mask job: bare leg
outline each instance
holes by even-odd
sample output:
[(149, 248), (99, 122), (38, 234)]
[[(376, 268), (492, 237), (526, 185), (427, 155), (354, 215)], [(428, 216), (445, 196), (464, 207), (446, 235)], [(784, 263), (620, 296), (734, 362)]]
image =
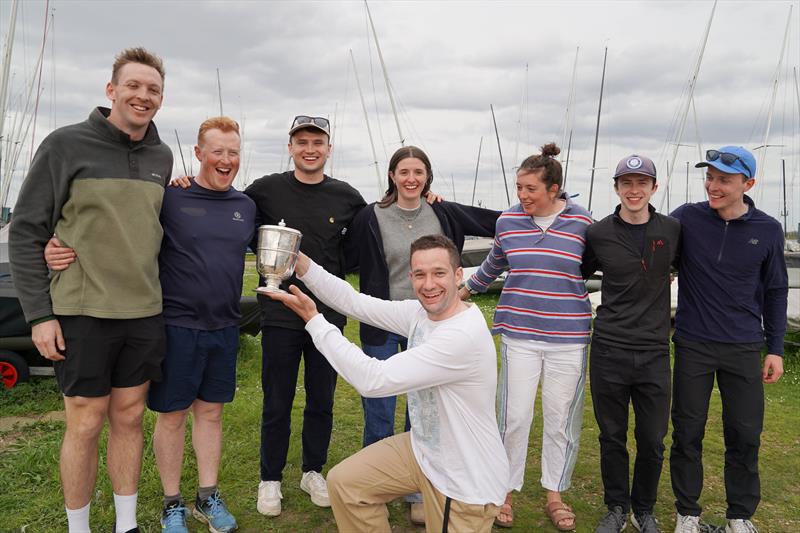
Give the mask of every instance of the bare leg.
[(194, 417), (193, 424), (192, 440), (197, 460), (198, 470), (198, 482), (200, 487), (209, 487), (217, 485), (222, 443), (222, 416), (224, 403), (211, 403), (196, 399), (193, 404), (192, 409)]
[(158, 414), (153, 437), (153, 449), (163, 489), (165, 495), (174, 495), (180, 493), (180, 483), (184, 449), (186, 418), (189, 409), (185, 410)]
[(109, 428), (107, 459), (109, 475), (114, 493), (118, 495), (131, 495), (136, 493), (141, 470), (143, 439), (142, 422), (145, 406), (145, 397), (150, 382), (138, 386), (122, 388), (112, 388), (108, 410)]
[(66, 509), (79, 509), (86, 506), (90, 501), (96, 480), (98, 460), (98, 440), (109, 405), (109, 396), (99, 397), (64, 397), (66, 420), (66, 428), (61, 448), (60, 469)]

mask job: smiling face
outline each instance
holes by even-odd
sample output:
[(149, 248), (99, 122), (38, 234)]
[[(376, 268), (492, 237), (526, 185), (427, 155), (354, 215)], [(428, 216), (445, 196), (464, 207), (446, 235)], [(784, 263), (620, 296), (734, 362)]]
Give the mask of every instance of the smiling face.
[(733, 174), (724, 172), (713, 167), (709, 166), (706, 172), (705, 187), (710, 207), (716, 210), (721, 217), (725, 219), (740, 217), (740, 212), (745, 205), (743, 200), (744, 194), (752, 188), (755, 182), (754, 178), (746, 179), (745, 174)]
[(210, 129), (204, 132), (200, 145), (195, 146), (195, 155), (202, 165), (196, 179), (197, 184), (207, 189), (218, 191), (227, 191), (230, 187), (237, 174), (240, 164), (240, 136), (234, 131), (223, 132), (219, 129)]
[(657, 184), (653, 178), (642, 174), (626, 174), (615, 180), (614, 189), (621, 202), (621, 212), (633, 215), (640, 213), (644, 210), (647, 210), (650, 199), (657, 189)]
[(111, 110), (108, 120), (122, 131), (126, 133), (134, 140), (141, 140), (144, 136), (151, 121), (162, 104), (163, 94), (163, 79), (155, 68), (139, 63), (132, 62), (124, 65), (119, 70), (116, 82), (112, 80), (106, 85), (106, 95), (112, 103)]
[(517, 196), (525, 213), (531, 216), (548, 216), (552, 214), (557, 200), (559, 187), (555, 183), (548, 189), (546, 185), (541, 178), (545, 170), (537, 170), (533, 172), (521, 172), (517, 174)]
[(442, 248), (433, 248), (429, 249), (418, 250), (413, 253), (410, 260), (410, 275), (413, 291), (431, 320), (437, 321), (452, 317), (463, 307), (458, 295), (458, 286), (461, 282), (463, 277), (463, 270), (460, 266), (454, 269), (448, 250)]
[(306, 128), (298, 131), (293, 134), (288, 145), (288, 149), (294, 163), (296, 175), (300, 178), (322, 179), (323, 170), (331, 149), (328, 135), (315, 128)]
[(394, 183), (398, 193), (397, 202), (400, 207), (409, 208), (413, 208), (419, 205), (421, 195), (428, 178), (427, 170), (423, 161), (417, 158), (410, 157), (402, 160), (397, 164), (394, 172), (389, 172), (390, 177)]

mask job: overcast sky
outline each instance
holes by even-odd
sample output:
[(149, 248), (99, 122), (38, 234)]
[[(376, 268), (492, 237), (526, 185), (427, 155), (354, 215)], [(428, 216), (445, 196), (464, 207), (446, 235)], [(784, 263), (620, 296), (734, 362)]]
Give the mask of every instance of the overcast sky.
[[(604, 45), (608, 52), (592, 207), (596, 219), (606, 215), (616, 203), (610, 179), (618, 159), (636, 152), (656, 159), (662, 189), (666, 189), (666, 161), (672, 157), (675, 129), (713, 5), (712, 1), (425, 2), (370, 2), (370, 8), (396, 100), (404, 143), (421, 146), (433, 159), (436, 191), (459, 202), (471, 204), (479, 144), (483, 138), (475, 202), (498, 209), (508, 207), (489, 104), (494, 105), (510, 196), (514, 203), (514, 166), (548, 141), (562, 142), (571, 78), (578, 46), (572, 145), (566, 188), (580, 204), (587, 205)], [(244, 161), (239, 184), (288, 168), (286, 132), (295, 114), (324, 115), (335, 123), (334, 154), (326, 172), (355, 185), (369, 202), (379, 197), (375, 167), (349, 51), (353, 52), (376, 148), (381, 187), (385, 189), (387, 160), (401, 146), (363, 2), (79, 1), (51, 0), (51, 26), (45, 53), (35, 145), (54, 127), (83, 120), (95, 105), (108, 105), (103, 92), (115, 54), (125, 47), (144, 46), (163, 57), (167, 71), (164, 106), (155, 119), (163, 139), (174, 149), (177, 173), (183, 172), (175, 134), (177, 129), (187, 162), (200, 122), (219, 113), (216, 68), (220, 71), (223, 111), (244, 125)], [(717, 5), (694, 94), (695, 113), (689, 113), (682, 140), (671, 185), (670, 209), (686, 199), (686, 162), (691, 161), (689, 200), (703, 200), (701, 172), (692, 167), (699, 157), (698, 133), (702, 150), (735, 143), (752, 149), (763, 144), (769, 104), (787, 22), (790, 33), (776, 98), (769, 141), (767, 150), (765, 172), (754, 199), (773, 216), (780, 216), (780, 159), (785, 157), (792, 229), (800, 219), (800, 146), (798, 104), (793, 75), (800, 56), (800, 8), (798, 1), (721, 1)], [(13, 55), (10, 118), (20, 102), (41, 46), (45, 1), (21, 1)], [(0, 33), (5, 36), (9, 23), (10, 0), (0, 0)], [(761, 165), (764, 149), (756, 151)]]

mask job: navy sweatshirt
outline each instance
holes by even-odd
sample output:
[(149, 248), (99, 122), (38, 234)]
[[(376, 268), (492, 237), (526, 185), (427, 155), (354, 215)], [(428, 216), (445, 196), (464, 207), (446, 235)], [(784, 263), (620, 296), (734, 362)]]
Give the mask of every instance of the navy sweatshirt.
[(752, 200), (746, 194), (743, 199), (748, 206), (748, 212), (738, 219), (725, 221), (705, 202), (686, 204), (672, 212), (671, 216), (680, 220), (682, 228), (682, 247), (679, 266), (679, 293), (676, 317), (676, 336), (692, 341), (706, 341), (726, 343), (761, 343), (766, 339), (768, 353), (782, 356), (785, 331), (788, 289), (788, 277), (785, 263), (783, 234), (779, 222), (756, 208)]

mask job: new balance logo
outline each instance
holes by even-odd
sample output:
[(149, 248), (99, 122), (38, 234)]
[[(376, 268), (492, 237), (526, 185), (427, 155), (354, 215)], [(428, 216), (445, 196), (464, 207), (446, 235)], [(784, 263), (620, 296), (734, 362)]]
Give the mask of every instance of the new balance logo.
[(752, 245), (757, 245), (759, 241), (755, 238), (752, 238), (747, 242)]

